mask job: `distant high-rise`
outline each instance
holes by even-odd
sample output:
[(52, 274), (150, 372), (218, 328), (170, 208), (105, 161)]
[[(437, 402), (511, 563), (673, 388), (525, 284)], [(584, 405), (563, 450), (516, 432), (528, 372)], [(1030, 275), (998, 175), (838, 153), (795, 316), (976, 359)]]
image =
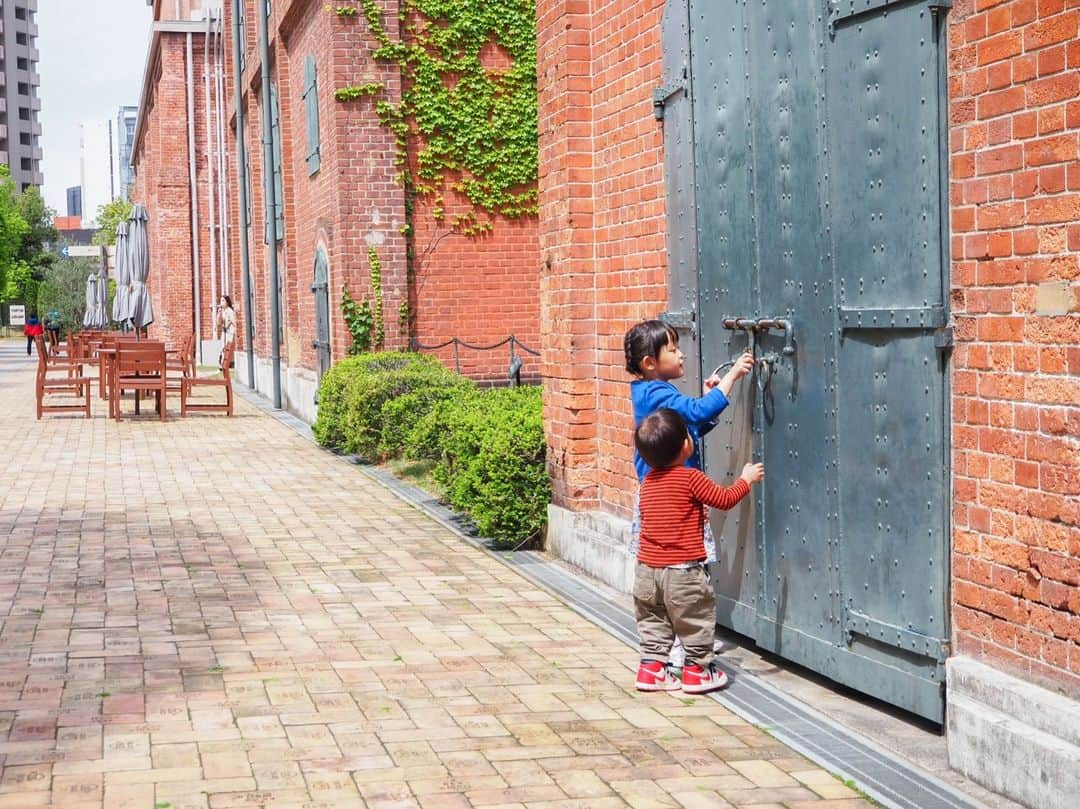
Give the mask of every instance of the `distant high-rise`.
[(92, 227), (97, 215), (99, 207), (112, 201), (115, 197), (116, 174), (114, 170), (115, 162), (112, 120), (85, 122), (81, 125), (80, 152), (80, 174), (84, 227)]
[(74, 186), (66, 189), (67, 203), (67, 217), (82, 217), (82, 191), (81, 186)]
[(116, 197), (128, 200), (135, 180), (134, 171), (130, 164), (138, 111), (138, 106), (120, 106), (116, 123), (117, 159), (116, 163), (117, 181), (115, 192)]
[(0, 79), (4, 80), (0, 88), (0, 162), (8, 164), (17, 189), (21, 191), (30, 186), (40, 186), (44, 183), (41, 168), (42, 153), (40, 144), (41, 126), (39, 120), (41, 105), (37, 92), (40, 82), (37, 67), (39, 55), (36, 45), (38, 28), (35, 17), (38, 6), (37, 0), (3, 0), (0, 4)]

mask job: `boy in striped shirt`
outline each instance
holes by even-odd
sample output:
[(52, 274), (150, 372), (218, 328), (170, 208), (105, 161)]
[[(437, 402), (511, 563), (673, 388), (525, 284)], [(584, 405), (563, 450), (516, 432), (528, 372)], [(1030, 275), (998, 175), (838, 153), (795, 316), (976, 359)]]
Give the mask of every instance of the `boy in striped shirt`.
[(686, 650), (681, 689), (691, 695), (720, 689), (728, 682), (725, 674), (717, 670), (714, 662), (715, 596), (707, 570), (704, 542), (705, 506), (730, 510), (750, 492), (750, 487), (764, 478), (763, 464), (746, 464), (739, 479), (729, 488), (713, 483), (701, 470), (684, 465), (695, 449), (685, 421), (674, 409), (662, 408), (643, 419), (635, 432), (635, 448), (651, 470), (645, 477), (640, 490), (641, 527), (633, 596), (641, 647), (641, 661), (635, 686), (641, 691), (668, 691), (680, 689), (680, 681), (669, 672), (666, 664), (675, 636), (681, 638)]

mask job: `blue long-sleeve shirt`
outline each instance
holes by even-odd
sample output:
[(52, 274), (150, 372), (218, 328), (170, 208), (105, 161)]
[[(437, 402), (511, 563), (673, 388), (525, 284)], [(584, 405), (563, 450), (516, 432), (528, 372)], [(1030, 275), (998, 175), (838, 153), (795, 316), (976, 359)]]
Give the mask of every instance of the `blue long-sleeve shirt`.
[[(681, 393), (669, 382), (661, 380), (636, 380), (630, 383), (635, 428), (650, 414), (661, 408), (669, 408), (679, 413), (687, 423), (690, 434), (695, 444), (694, 454), (686, 461), (686, 466), (700, 469), (701, 465), (697, 447), (698, 440), (715, 426), (715, 418), (728, 406), (729, 400), (718, 386), (699, 398), (690, 397)], [(650, 468), (635, 450), (634, 462), (640, 484)]]

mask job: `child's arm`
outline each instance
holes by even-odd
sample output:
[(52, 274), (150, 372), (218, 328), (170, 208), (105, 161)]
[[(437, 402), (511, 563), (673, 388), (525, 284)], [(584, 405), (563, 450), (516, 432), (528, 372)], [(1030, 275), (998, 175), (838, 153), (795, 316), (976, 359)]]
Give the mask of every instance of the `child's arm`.
[(693, 497), (705, 505), (724, 510), (730, 510), (749, 494), (751, 484), (761, 481), (764, 475), (764, 468), (762, 464), (746, 464), (744, 468), (742, 474), (731, 487), (725, 487), (714, 482), (699, 470), (691, 470), (690, 485), (690, 490)]
[(755, 362), (752, 354), (745, 352), (734, 363), (727, 373), (722, 378), (715, 375), (710, 376), (704, 383), (704, 388), (708, 391), (716, 387), (721, 389), (725, 396), (729, 396), (734, 383), (751, 372)]
[(700, 398), (686, 396), (669, 384), (656, 384), (649, 396), (644, 410), (647, 414), (661, 408), (670, 408), (680, 414), (688, 424), (700, 424), (714, 420), (728, 405), (728, 399), (724, 391), (714, 388)]

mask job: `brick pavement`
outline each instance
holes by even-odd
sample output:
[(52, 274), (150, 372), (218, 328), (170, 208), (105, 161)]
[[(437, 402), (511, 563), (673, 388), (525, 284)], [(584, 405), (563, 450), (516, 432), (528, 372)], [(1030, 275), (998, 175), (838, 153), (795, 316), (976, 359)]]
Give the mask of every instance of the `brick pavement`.
[(8, 457), (0, 476), (0, 806), (129, 809), (269, 809), (339, 807), (454, 809), (461, 807), (797, 807), (831, 809), (869, 805), (837, 780), (711, 700), (633, 691), (634, 652), (507, 568), (468, 545), (344, 463), (242, 402), (235, 418), (172, 416), (171, 421), (108, 421), (98, 406), (93, 421), (63, 417), (34, 420), (31, 367), (10, 342), (0, 342), (0, 445)]

